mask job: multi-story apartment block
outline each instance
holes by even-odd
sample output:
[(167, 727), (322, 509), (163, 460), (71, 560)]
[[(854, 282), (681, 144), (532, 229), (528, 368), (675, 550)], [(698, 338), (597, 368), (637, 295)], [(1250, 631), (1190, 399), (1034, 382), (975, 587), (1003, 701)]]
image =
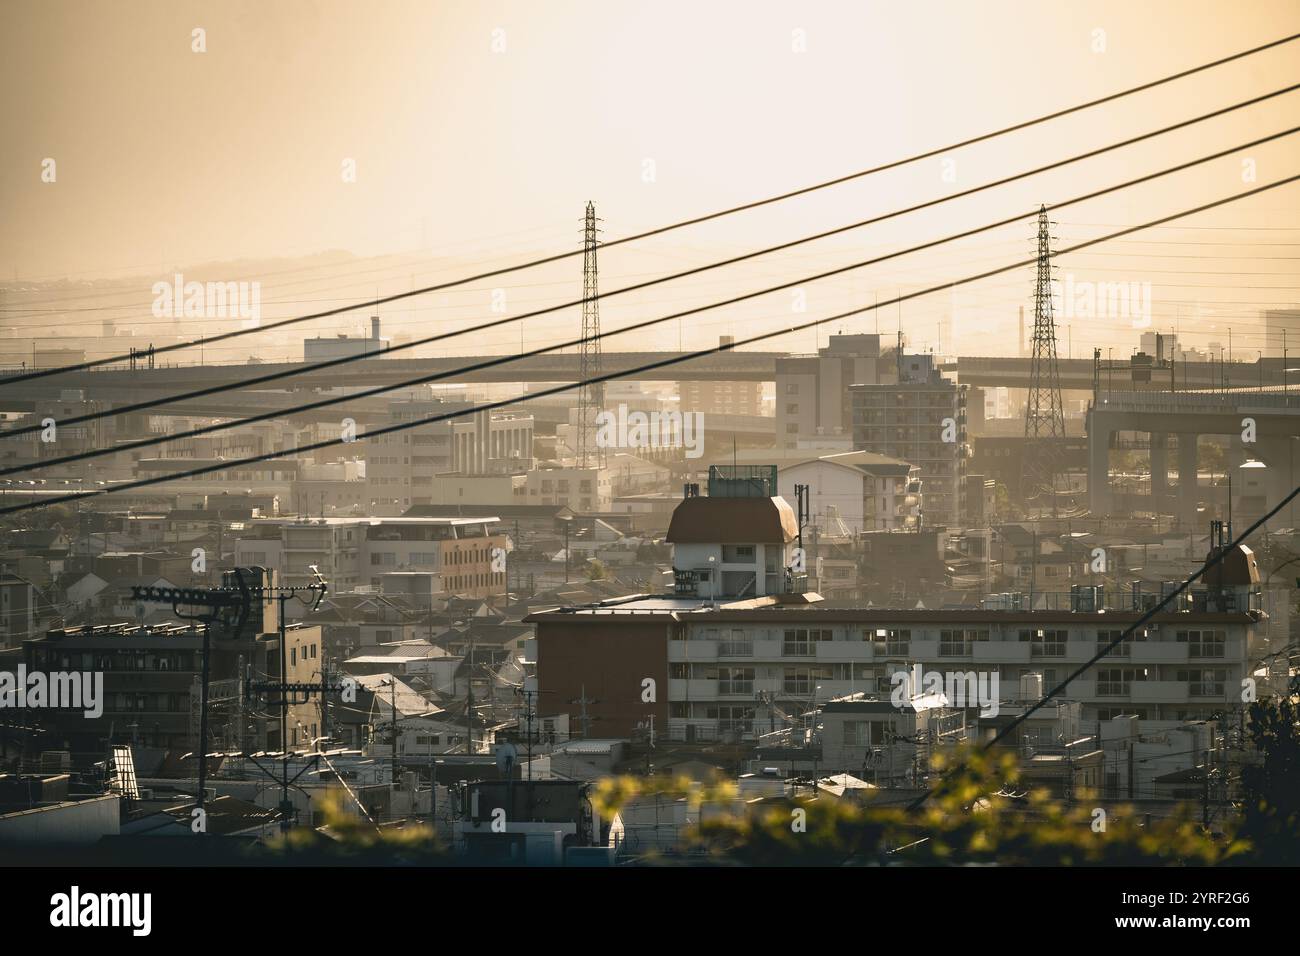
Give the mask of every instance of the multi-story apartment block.
[(524, 483), (516, 489), (516, 504), (554, 505), (568, 508), (578, 513), (608, 512), (612, 507), (614, 473), (608, 468), (555, 467), (534, 469), (527, 473)]
[[(366, 439), (367, 479), (371, 489), (370, 511), (375, 514), (398, 515), (415, 505), (436, 503), (433, 487), (439, 475), (450, 473), (477, 475), (522, 473), (532, 466), (533, 418), (528, 415), (481, 412), (467, 418), (438, 421)], [(423, 399), (391, 402), (389, 415), (392, 423), (411, 422), (468, 408), (469, 404)]]
[[(42, 430), (14, 437), (0, 436), (0, 465), (7, 467), (30, 464), (109, 446), (121, 437), (121, 429), (112, 417), (73, 425), (61, 425), (63, 421), (77, 416), (96, 413), (105, 408), (106, 403), (83, 400), (80, 390), (70, 390), (71, 397), (41, 404), (39, 413), (0, 417), (6, 428), (37, 427)], [(101, 476), (102, 472), (94, 463), (83, 462), (42, 469), (42, 476), (76, 477)]]
[(484, 597), (505, 593), (505, 573), (501, 558), (508, 545), (507, 536), (490, 531), (497, 517), (398, 517), (388, 518), (258, 519), (249, 522), (249, 530), (235, 545), (238, 563), (275, 568), (289, 585), (311, 582), (314, 564), (335, 592), (379, 586), (384, 573), (396, 571), (429, 571), (439, 574), (441, 592), (467, 597)]
[(700, 412), (710, 415), (716, 414), (758, 416), (763, 414), (762, 382), (717, 381), (700, 380), (679, 382), (680, 409), (683, 413)]
[[(751, 570), (741, 579), (725, 560), (725, 550), (764, 543), (765, 535), (750, 533), (747, 546), (739, 543), (741, 528), (760, 527), (756, 515), (746, 514), (741, 524), (731, 512), (737, 500), (687, 497), (673, 517), (674, 564), (679, 580), (698, 565), (701, 553), (718, 558), (725, 601), (682, 588), (674, 598), (641, 597), (535, 614), (539, 689), (553, 701), (545, 712), (568, 712), (562, 702), (585, 693), (602, 701), (593, 713), (603, 719), (602, 734), (625, 733), (653, 713), (672, 738), (700, 740), (729, 733), (748, 740), (832, 699), (860, 693), (888, 700), (898, 670), (957, 672), (981, 679), (1001, 698), (1000, 688), (1019, 689), (1026, 678), (1053, 687), (1143, 615), (1145, 606), (1113, 609), (1076, 601), (1081, 610), (911, 609), (819, 607), (822, 598), (792, 589), (755, 591), (753, 584), (765, 579)], [(1259, 574), (1251, 553), (1239, 548), (1189, 601), (1156, 615), (1129, 639), (1071, 683), (1062, 698), (1077, 702), (1085, 724), (1127, 714), (1152, 723), (1197, 720), (1241, 708), (1243, 682), (1254, 677), (1252, 662), (1269, 653), (1265, 616), (1259, 609)], [(648, 705), (639, 697), (646, 678), (665, 689)], [(748, 499), (759, 507), (778, 499)]]
[[(768, 598), (760, 607), (748, 601), (710, 605), (697, 599), (643, 599), (537, 614), (539, 687), (560, 692), (553, 684), (584, 685), (593, 697), (620, 702), (650, 677), (667, 687), (662, 706), (644, 706), (645, 714), (657, 710), (673, 739), (713, 739), (730, 730), (745, 739), (783, 724), (781, 714), (800, 714), (832, 699), (861, 692), (888, 700), (894, 672), (920, 666), (926, 670), (982, 673), (1002, 687), (1017, 688), (1024, 676), (1039, 674), (1050, 689), (1138, 618), (1139, 612), (825, 609)], [(1249, 677), (1260, 619), (1244, 610), (1186, 610), (1158, 616), (1134, 638), (1071, 684), (1064, 696), (1079, 703), (1085, 723), (1130, 714), (1144, 721), (1196, 721), (1241, 706), (1242, 680)], [(595, 715), (614, 722), (633, 709), (631, 699)], [(567, 644), (582, 641), (583, 654), (566, 653)], [(564, 675), (557, 673), (551, 658), (566, 662)], [(631, 731), (602, 724), (602, 734)]]
[(818, 355), (781, 358), (776, 361), (775, 411), (776, 447), (782, 449), (829, 447), (848, 447), (853, 435), (853, 417), (847, 389), (852, 384), (873, 384), (889, 379), (895, 369), (892, 360), (882, 360), (879, 334), (854, 334), (850, 335), (832, 335), (827, 346), (819, 350)]
[[(28, 673), (103, 675), (102, 714), (88, 717), (84, 708), (31, 710), (36, 722), (44, 731), (43, 748), (69, 750), (77, 767), (104, 759), (111, 743), (131, 743), (184, 753), (197, 747), (198, 682), (202, 663), (202, 630), (194, 622), (175, 622), (151, 626), (120, 624), (60, 628), (23, 643), (23, 661)], [(253, 586), (253, 610), (242, 634), (233, 637), (218, 630), (211, 640), (209, 681), (230, 683), (232, 689), (211, 706), (224, 709), (223, 720), (214, 722), (213, 739), (225, 748), (280, 750), (278, 699), (261, 708), (241, 706), (236, 681), (241, 677), (240, 664), (272, 681), (281, 673), (277, 602), (263, 586)], [(285, 628), (284, 672), (289, 682), (304, 683), (321, 681), (321, 627), (290, 622)], [(319, 703), (290, 703), (288, 746), (305, 746), (319, 734)], [(245, 580), (275, 583), (274, 573), (245, 568)]]
[(38, 617), (40, 596), (35, 585), (24, 577), (12, 573), (6, 568), (0, 567), (0, 648), (16, 646), (32, 636)]
[(919, 467), (925, 498), (922, 525), (958, 526), (962, 520), (967, 442), (964, 388), (933, 371), (927, 378), (886, 385), (853, 385), (848, 389), (852, 401), (853, 443), (855, 448), (904, 460)]

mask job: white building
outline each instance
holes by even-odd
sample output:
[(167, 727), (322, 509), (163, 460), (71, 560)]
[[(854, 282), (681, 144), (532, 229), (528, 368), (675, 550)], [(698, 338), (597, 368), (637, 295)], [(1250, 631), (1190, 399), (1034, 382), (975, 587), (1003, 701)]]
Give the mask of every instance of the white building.
[(612, 492), (613, 474), (609, 468), (549, 467), (528, 471), (523, 486), (515, 488), (516, 504), (564, 506), (577, 513), (608, 512), (612, 507)]
[(865, 451), (857, 451), (816, 456), (779, 468), (780, 486), (789, 490), (799, 483), (810, 488), (810, 511), (813, 525), (825, 531), (830, 517), (835, 514), (851, 532), (909, 530), (918, 527), (922, 506), (920, 468), (898, 459)]
[(380, 318), (376, 315), (370, 319), (370, 336), (351, 337), (343, 333), (333, 336), (322, 336), (304, 339), (304, 361), (308, 363), (323, 362), (346, 357), (373, 355), (378, 357), (390, 347), (389, 340), (380, 337)]
[(311, 565), (317, 566), (333, 591), (342, 592), (369, 585), (377, 588), (388, 571), (427, 571), (439, 574), (442, 592), (476, 598), (505, 592), (505, 570), (499, 555), (508, 551), (508, 538), (491, 530), (498, 520), (495, 516), (456, 518), (396, 518), (254, 519), (236, 545), (236, 564), (243, 566), (260, 566), (278, 570), (287, 584), (303, 584), (312, 581)]

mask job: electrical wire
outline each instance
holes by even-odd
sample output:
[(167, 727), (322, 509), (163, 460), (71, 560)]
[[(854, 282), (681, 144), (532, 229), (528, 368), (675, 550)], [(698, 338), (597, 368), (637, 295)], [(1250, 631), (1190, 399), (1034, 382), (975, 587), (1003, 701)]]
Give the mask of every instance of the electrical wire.
[[(602, 244), (606, 249), (786, 200), (910, 164), (1025, 129), (1161, 86), (1300, 39), (1297, 33), (1080, 104), (988, 132), (951, 144), (790, 191), (648, 230)], [(407, 292), (374, 299), (363, 306), (377, 305), (567, 259), (583, 253), (583, 248), (555, 254), (513, 266), (496, 269)], [(235, 330), (189, 343), (162, 347), (156, 354), (267, 330), (295, 323), (342, 313), (362, 306), (345, 307), (283, 321), (255, 329)], [(53, 369), (38, 370), (0, 380), (0, 386), (72, 371), (78, 371), (128, 360), (130, 355), (90, 361)]]
[[(83, 460), (223, 430), (425, 384), (573, 347), (749, 300), (962, 239), (1021, 221), (1026, 214), (1020, 214), (898, 251), (654, 319), (646, 320), (607, 333), (502, 356), (485, 362), (308, 403), (208, 425), (185, 432), (143, 439), (114, 446), (0, 469), (0, 477)], [(211, 386), (163, 399), (157, 399), (71, 417), (58, 424), (65, 427), (152, 408), (162, 404), (194, 399), (308, 371), (304, 369), (277, 372), (236, 383)], [(1064, 208), (1189, 168), (1255, 145), (1300, 132), (1299, 126), (1122, 183), (1064, 200), (1052, 208)], [(516, 317), (485, 323), (476, 327), (404, 344), (403, 348), (517, 321), (554, 310), (544, 309)], [(0, 438), (14, 438), (44, 430), (45, 424), (34, 424), (0, 432)], [(345, 356), (312, 366), (312, 370), (363, 360), (374, 356), (363, 354)], [(612, 295), (669, 280), (665, 278), (619, 289), (607, 294)], [(1062, 252), (1079, 250), (1109, 239), (1105, 237), (1073, 245)], [(860, 309), (816, 321), (813, 327), (864, 311)], [(872, 309), (899, 303), (915, 296), (905, 296), (872, 305)], [(716, 263), (677, 274), (674, 278), (716, 267)], [(1000, 274), (1010, 269), (1001, 269), (983, 274), (979, 278)], [(947, 283), (949, 289), (971, 280)], [(1111, 235), (1124, 235), (1134, 230), (1126, 230)], [(1037, 260), (1031, 259), (1020, 264), (1030, 264)]]
[[(453, 412), (391, 424), (365, 433), (367, 439), (536, 400), (584, 386), (636, 375), (731, 350), (737, 347), (776, 338), (823, 324), (903, 302), (1034, 264), (1037, 258), (1022, 261), (844, 312), (683, 355), (676, 355), (628, 369), (599, 375), (510, 398), (473, 406)], [(160, 476), (134, 480), (110, 487), (0, 508), (0, 515), (8, 514), (140, 488), (297, 455), (306, 452), (350, 443), (358, 439), (340, 437)], [(1235, 195), (1216, 200), (1051, 253), (1058, 256), (1124, 235), (1258, 195), (1300, 180), (1300, 173)]]

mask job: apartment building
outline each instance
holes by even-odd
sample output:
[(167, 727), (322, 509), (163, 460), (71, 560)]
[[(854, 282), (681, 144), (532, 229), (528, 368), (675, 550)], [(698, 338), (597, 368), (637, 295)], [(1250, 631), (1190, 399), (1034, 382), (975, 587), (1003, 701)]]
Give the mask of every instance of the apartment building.
[(515, 489), (515, 504), (565, 506), (576, 513), (608, 512), (612, 507), (614, 472), (608, 468), (551, 467), (535, 469), (528, 472), (523, 483)]
[(870, 334), (830, 335), (829, 343), (814, 356), (777, 358), (775, 376), (775, 420), (777, 449), (829, 447), (848, 447), (853, 435), (853, 416), (847, 388), (854, 384), (871, 384), (889, 380), (894, 370), (893, 360), (881, 358), (880, 335)]
[(385, 573), (397, 571), (430, 571), (438, 574), (441, 592), (467, 597), (481, 598), (505, 593), (506, 579), (500, 556), (508, 548), (508, 538), (491, 530), (498, 520), (495, 516), (476, 517), (416, 517), (293, 519), (255, 519), (236, 545), (236, 560), (241, 564), (276, 568), (287, 584), (304, 584), (313, 579), (312, 565), (317, 567), (335, 593), (362, 587), (379, 587)]
[(35, 585), (24, 577), (9, 572), (7, 568), (0, 567), (0, 648), (16, 646), (33, 635), (39, 615), (41, 597)]
[[(508, 475), (527, 471), (532, 466), (533, 416), (482, 411), (463, 419), (446, 419), (365, 439), (367, 481), (370, 487), (370, 512), (379, 515), (399, 515), (414, 505), (436, 504), (434, 487), (439, 475), (450, 473), (473, 475)], [(390, 402), (389, 415), (390, 423), (407, 423), (451, 413), (471, 407), (470, 403), (423, 399)]]
[(918, 466), (925, 499), (921, 520), (923, 525), (959, 526), (964, 514), (965, 474), (967, 446), (964, 388), (932, 371), (924, 380), (911, 380), (889, 385), (853, 385), (848, 390), (852, 407), (853, 444), (855, 448), (903, 460)]
[[(538, 624), (538, 686), (549, 691), (554, 672), (552, 661), (565, 660), (564, 685), (585, 685), (601, 699), (615, 701), (634, 692), (647, 677), (664, 682), (664, 726), (672, 739), (706, 740), (734, 731), (744, 740), (783, 722), (782, 714), (799, 714), (835, 698), (862, 692), (888, 700), (894, 672), (920, 665), (924, 670), (977, 672), (1005, 687), (1018, 687), (1022, 678), (1035, 673), (1051, 688), (1139, 617), (1139, 612), (962, 611), (831, 609), (771, 599), (761, 607), (747, 601), (718, 604), (650, 598), (532, 615), (528, 620)], [(1159, 615), (1132, 640), (1071, 684), (1064, 697), (1079, 702), (1085, 723), (1129, 714), (1142, 721), (1200, 721), (1226, 709), (1241, 709), (1242, 679), (1249, 677), (1260, 619), (1250, 611), (1191, 610)], [(571, 642), (583, 642), (583, 654), (565, 652)], [(602, 718), (620, 719), (617, 708)]]
[[(0, 432), (0, 466), (9, 467), (31, 464), (110, 446), (121, 437), (119, 425), (110, 417), (74, 425), (60, 425), (64, 420), (101, 411), (107, 407), (106, 403), (83, 400), (80, 390), (69, 390), (69, 397), (61, 400), (42, 402), (38, 413), (15, 415), (0, 415), (0, 423), (8, 430), (24, 427), (37, 427), (39, 431), (17, 436), (7, 436)], [(43, 468), (41, 475), (52, 477), (102, 477), (102, 471), (92, 461)]]
[(810, 498), (809, 508), (814, 526), (825, 532), (838, 519), (850, 532), (912, 530), (918, 527), (922, 511), (922, 484), (919, 465), (864, 450), (809, 457), (778, 469), (783, 488), (808, 485)]
[[(603, 721), (602, 734), (625, 733), (652, 712), (671, 739), (706, 740), (730, 734), (746, 740), (834, 699), (861, 693), (888, 700), (898, 670), (953, 672), (981, 679), (998, 692), (1036, 678), (1050, 689), (1141, 617), (1146, 607), (1102, 608), (1081, 601), (1063, 610), (1034, 610), (823, 607), (820, 596), (791, 590), (755, 594), (752, 583), (762, 575), (728, 575), (725, 563), (720, 578), (724, 599), (683, 588), (673, 597), (638, 597), (533, 614), (525, 620), (537, 625), (538, 688), (552, 695), (544, 713), (569, 712), (563, 701), (589, 694), (603, 702), (591, 705)], [(1132, 638), (1071, 683), (1062, 699), (1078, 702), (1084, 723), (1128, 715), (1150, 722), (1192, 721), (1242, 709), (1243, 680), (1260, 679), (1251, 663), (1268, 654), (1267, 617), (1259, 609), (1259, 574), (1252, 555), (1241, 547), (1225, 557), (1219, 569), (1191, 599), (1150, 619)], [(674, 541), (674, 565), (679, 581), (699, 563), (699, 554), (717, 555), (728, 543), (732, 501), (687, 497), (674, 516), (673, 528), (683, 522), (682, 542)], [(638, 697), (648, 678), (661, 690), (649, 705)]]
[[(196, 623), (176, 621), (152, 625), (111, 624), (59, 628), (22, 643), (23, 662), (29, 672), (103, 674), (103, 713), (89, 718), (83, 708), (31, 710), (34, 720), (45, 732), (43, 748), (69, 750), (77, 767), (104, 759), (111, 743), (129, 743), (184, 753), (197, 747), (198, 682), (202, 663), (202, 630)], [(228, 682), (230, 695), (217, 695), (212, 707), (221, 711), (222, 719), (213, 722), (214, 742), (235, 749), (280, 749), (278, 706), (275, 698), (264, 708), (241, 706), (235, 681), (241, 677), (240, 664), (272, 681), (280, 672), (278, 604), (263, 587), (253, 587), (253, 612), (243, 634), (235, 636), (218, 631), (210, 646), (210, 682)], [(291, 622), (285, 629), (285, 673), (289, 682), (319, 682), (322, 661), (321, 627)], [(318, 701), (292, 703), (289, 712), (289, 746), (304, 746), (319, 733)], [(275, 583), (273, 573), (245, 575), (251, 580)]]
[(730, 415), (761, 416), (764, 410), (762, 382), (696, 380), (678, 382), (679, 406), (682, 413), (699, 412), (709, 415), (723, 414)]

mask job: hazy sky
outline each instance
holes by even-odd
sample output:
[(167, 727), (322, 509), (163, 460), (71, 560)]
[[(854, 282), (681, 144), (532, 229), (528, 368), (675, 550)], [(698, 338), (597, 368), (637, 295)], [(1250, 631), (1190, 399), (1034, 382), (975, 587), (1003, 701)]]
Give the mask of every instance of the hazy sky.
[[(45, 2), (0, 6), (0, 222), (0, 283), (156, 276), (197, 263), (305, 255), (334, 248), (359, 255), (436, 252), (449, 272), (351, 276), (323, 271), (281, 296), (395, 291), (479, 263), (507, 262), (576, 245), (583, 204), (595, 200), (608, 238), (833, 177), (1074, 104), (1300, 30), (1300, 2), (1275, 2), (673, 2), (184, 2)], [(1299, 42), (1081, 115), (938, 159), (608, 253), (602, 260), (602, 282), (679, 267), (836, 226), (1067, 156), (1299, 81)], [(1156, 326), (1246, 324), (1260, 305), (1300, 300), (1300, 185), (1285, 188), (1061, 262), (1083, 278), (1153, 282)], [(673, 285), (621, 307), (631, 321), (650, 305), (788, 278), (1025, 211), (1298, 124), (1300, 92), (1135, 147), (690, 284)], [(1062, 244), (1195, 205), (1300, 172), (1300, 138), (1293, 137), (1053, 215)], [(1025, 225), (807, 289), (808, 317), (1032, 254), (1031, 225)], [(1017, 273), (905, 312), (914, 339), (936, 338), (943, 314), (954, 313), (952, 334), (971, 343), (1029, 301), (1026, 277)], [(500, 280), (526, 299), (573, 295), (568, 267)], [(709, 337), (788, 310), (787, 297), (690, 327)], [(1072, 331), (1076, 356), (1087, 342), (1117, 341), (1118, 330), (1096, 325)], [(1242, 183), (1242, 158), (1254, 160), (1257, 183)], [(517, 329), (483, 347), (519, 346)], [(41, 182), (46, 158), (56, 161), (57, 181)], [(195, 28), (205, 30), (206, 53), (193, 52)], [(1214, 320), (1187, 318), (1213, 302)], [(355, 161), (356, 182), (343, 179), (346, 161)], [(611, 303), (606, 328), (623, 314)]]

